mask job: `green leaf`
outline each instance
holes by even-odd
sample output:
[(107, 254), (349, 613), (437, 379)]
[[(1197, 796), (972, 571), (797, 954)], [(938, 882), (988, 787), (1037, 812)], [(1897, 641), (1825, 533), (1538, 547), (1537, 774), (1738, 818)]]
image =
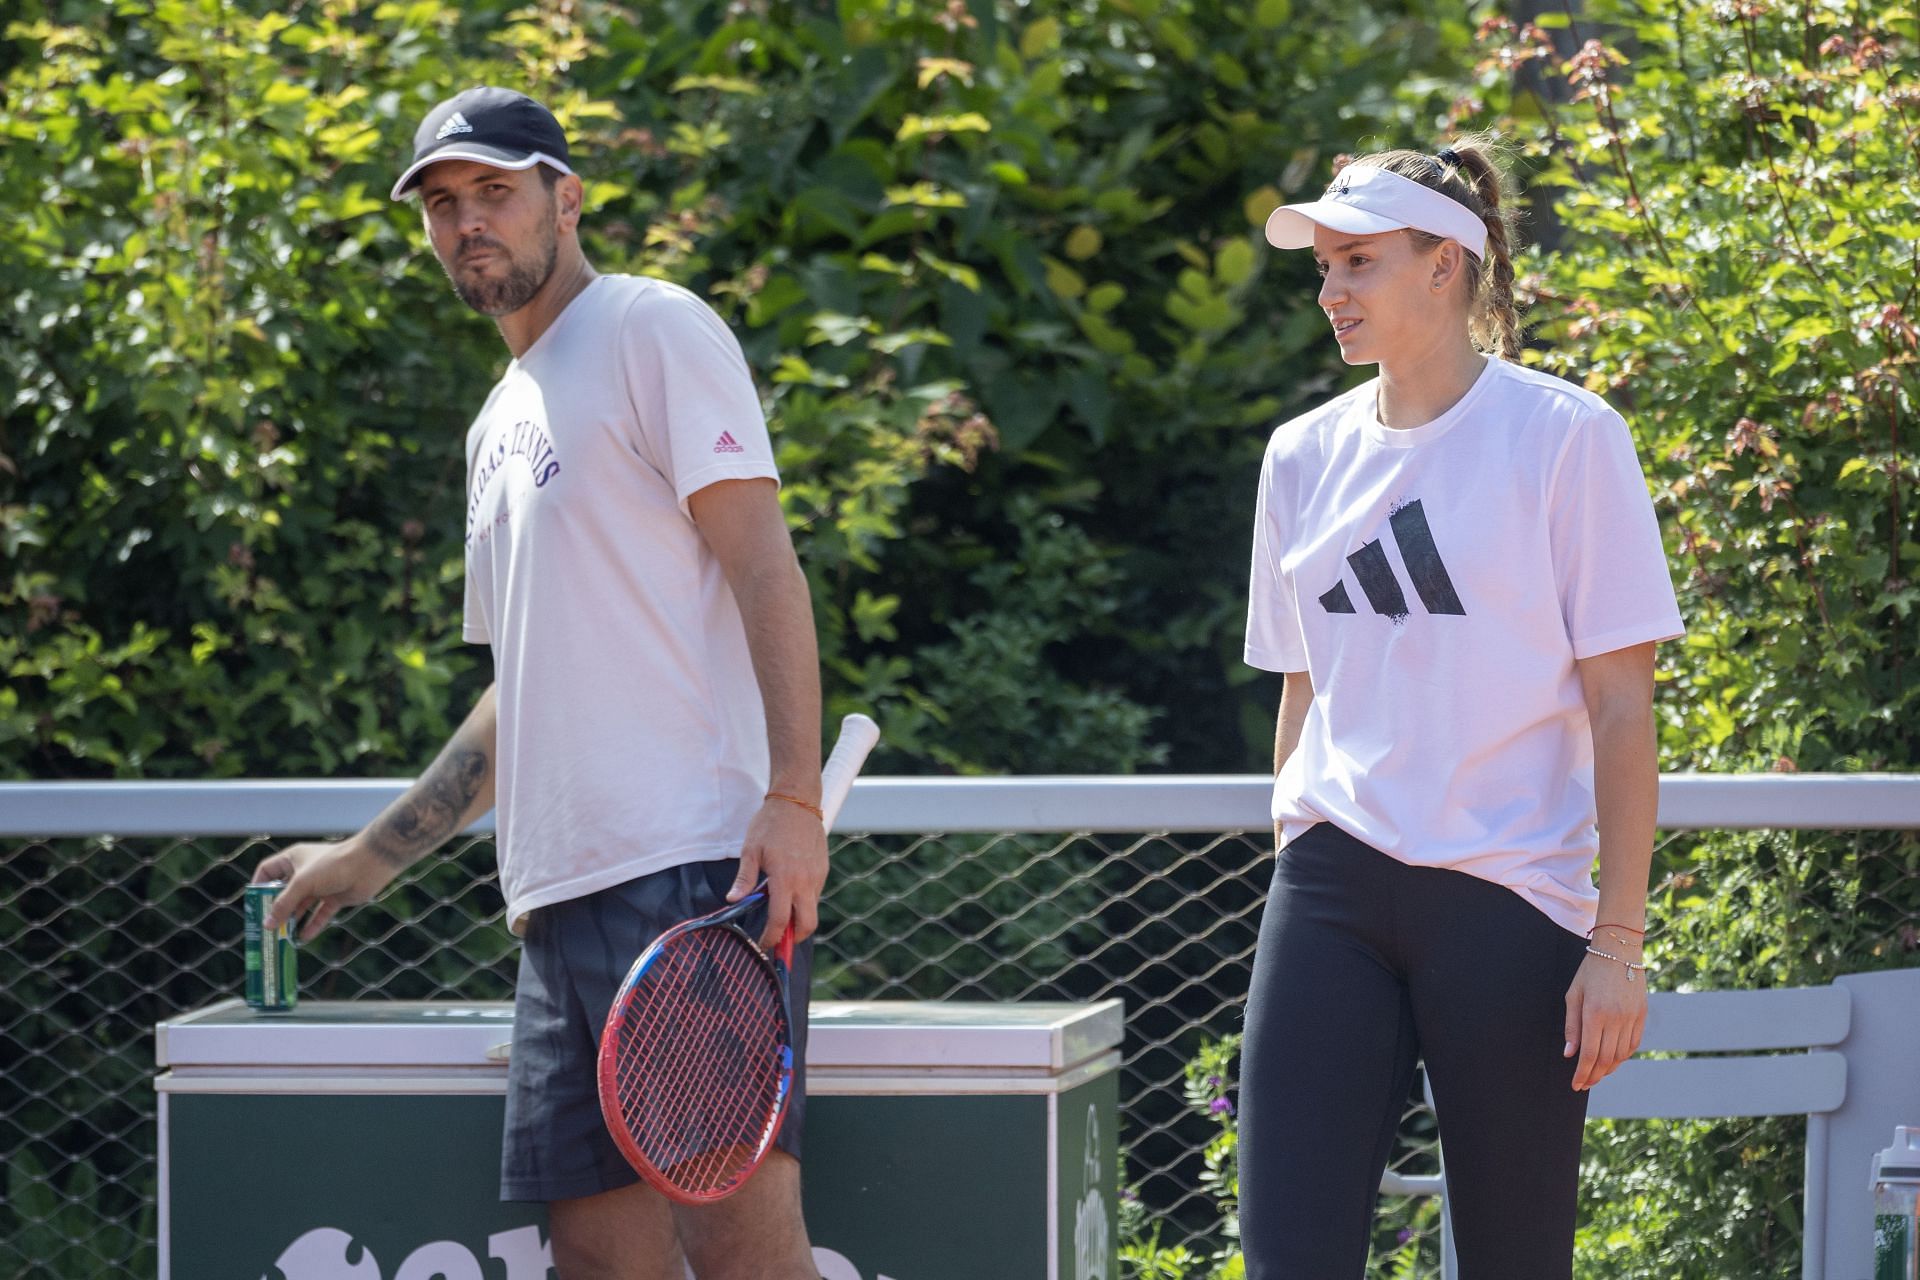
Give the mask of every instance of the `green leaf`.
[(896, 134), (896, 140), (904, 143), (929, 135), (946, 135), (960, 133), (988, 133), (993, 128), (987, 117), (977, 112), (964, 112), (955, 114), (926, 116), (910, 114), (904, 118)]
[(669, 92), (680, 93), (695, 90), (708, 90), (723, 93), (754, 97), (760, 96), (763, 92), (760, 86), (751, 81), (742, 78), (708, 74), (704, 75), (688, 75), (677, 78), (669, 87)]
[(1245, 89), (1250, 86), (1251, 80), (1244, 66), (1223, 50), (1216, 50), (1208, 62), (1213, 79), (1230, 88), (1237, 89)]
[(923, 208), (965, 208), (968, 202), (961, 193), (944, 189), (933, 183), (924, 181), (907, 186), (897, 186), (886, 188), (885, 199), (889, 205), (908, 205)]
[(864, 642), (889, 641), (896, 639), (899, 634), (889, 621), (900, 608), (900, 596), (893, 594), (878, 596), (863, 588), (857, 591), (850, 615), (860, 639)]
[(809, 345), (828, 344), (835, 346), (843, 346), (863, 336), (878, 333), (880, 329), (875, 322), (865, 316), (857, 317), (829, 312), (820, 312), (810, 318), (807, 341)]
[(1104, 315), (1120, 303), (1126, 296), (1126, 289), (1117, 283), (1107, 282), (1095, 286), (1086, 294), (1085, 306), (1096, 315)]
[(942, 277), (972, 292), (978, 292), (981, 288), (981, 278), (973, 267), (941, 258), (926, 250), (916, 250), (916, 258)]
[(1096, 228), (1083, 224), (1076, 227), (1068, 236), (1064, 246), (1067, 256), (1077, 261), (1083, 261), (1099, 254), (1104, 238)]
[(882, 335), (873, 339), (869, 344), (872, 349), (890, 355), (910, 346), (917, 345), (950, 346), (952, 341), (938, 329), (921, 328)]
[(1108, 355), (1126, 355), (1135, 351), (1137, 345), (1131, 335), (1119, 329), (1091, 311), (1085, 311), (1078, 318), (1080, 327), (1098, 351)]
[(1233, 240), (1223, 246), (1216, 255), (1214, 270), (1216, 278), (1223, 284), (1230, 287), (1236, 287), (1244, 283), (1250, 277), (1255, 261), (1255, 252), (1252, 244), (1244, 240)]
[(1066, 300), (1078, 299), (1087, 292), (1087, 288), (1083, 275), (1056, 259), (1047, 257), (1045, 272), (1047, 287), (1057, 296)]
[(1059, 46), (1061, 34), (1061, 26), (1058, 20), (1052, 17), (1042, 17), (1029, 24), (1021, 35), (1019, 48), (1022, 57), (1031, 60), (1045, 56)]
[(1199, 45), (1188, 26), (1176, 18), (1169, 17), (1159, 22), (1155, 28), (1155, 34), (1178, 62), (1190, 64), (1199, 56)]

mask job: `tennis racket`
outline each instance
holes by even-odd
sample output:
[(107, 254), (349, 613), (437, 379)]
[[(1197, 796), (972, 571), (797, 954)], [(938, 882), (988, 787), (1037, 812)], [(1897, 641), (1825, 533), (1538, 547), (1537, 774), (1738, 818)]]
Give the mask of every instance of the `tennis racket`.
[[(646, 1182), (676, 1202), (697, 1206), (723, 1199), (745, 1183), (771, 1148), (786, 1115), (794, 1075), (788, 978), (793, 945), (791, 924), (770, 957), (737, 922), (766, 902), (765, 880), (739, 902), (667, 930), (639, 956), (616, 994), (602, 1032), (597, 1060), (599, 1097), (606, 1126), (624, 1156)], [(828, 830), (880, 732), (871, 718), (849, 714), (822, 773), (822, 809)]]

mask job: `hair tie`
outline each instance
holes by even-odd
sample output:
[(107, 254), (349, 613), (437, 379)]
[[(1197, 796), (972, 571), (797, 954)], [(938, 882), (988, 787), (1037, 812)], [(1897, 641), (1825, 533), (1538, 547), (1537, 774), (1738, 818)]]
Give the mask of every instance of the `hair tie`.
[(1462, 159), (1458, 153), (1449, 147), (1438, 152), (1435, 157), (1436, 161), (1443, 166), (1462, 167)]

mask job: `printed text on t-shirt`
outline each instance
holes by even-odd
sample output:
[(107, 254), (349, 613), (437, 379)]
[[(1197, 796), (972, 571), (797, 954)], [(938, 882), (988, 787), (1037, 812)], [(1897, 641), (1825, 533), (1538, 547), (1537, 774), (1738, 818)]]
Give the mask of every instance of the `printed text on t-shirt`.
[(522, 419), (500, 435), (491, 448), (474, 462), (467, 518), (467, 543), (472, 546), (475, 535), (475, 524), (483, 498), (503, 464), (513, 458), (523, 459), (531, 472), (535, 487), (543, 487), (560, 472), (561, 466), (547, 432), (534, 420)]

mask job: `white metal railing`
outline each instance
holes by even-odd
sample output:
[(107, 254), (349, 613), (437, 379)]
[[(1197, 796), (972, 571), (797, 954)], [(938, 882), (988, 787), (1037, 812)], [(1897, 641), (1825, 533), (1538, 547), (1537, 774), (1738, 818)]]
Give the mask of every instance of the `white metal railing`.
[[(1149, 775), (992, 778), (863, 778), (857, 781), (836, 828), (875, 834), (1022, 832), (1204, 832), (1266, 828), (1272, 780), (1262, 775)], [(405, 790), (408, 779), (285, 780), (50, 782), (0, 782), (0, 836), (197, 836), (323, 834), (357, 829)], [(1661, 777), (1658, 825), (1667, 830), (1744, 829), (1920, 829), (1920, 774), (1712, 774), (1681, 772)], [(493, 831), (491, 814), (469, 829), (476, 835)]]
[[(1032, 834), (1064, 837), (1060, 848), (1090, 846), (1097, 857), (1126, 856), (1144, 847), (1172, 847), (1154, 835), (1242, 833), (1236, 851), (1258, 862), (1269, 824), (1270, 779), (1263, 776), (1185, 776), (973, 778), (865, 778), (858, 781), (837, 825), (841, 831), (881, 836)], [(21, 842), (78, 837), (288, 837), (338, 834), (358, 829), (409, 786), (408, 779), (0, 783), (0, 835)], [(1659, 824), (1666, 831), (1763, 828), (1853, 830), (1920, 829), (1920, 774), (1799, 774), (1729, 775), (1676, 773), (1661, 778)], [(1807, 1222), (1804, 1276), (1854, 1280), (1838, 1266), (1852, 1245), (1851, 1194), (1827, 1202), (1828, 1187), (1842, 1185), (1853, 1144), (1828, 1141), (1828, 1126), (1853, 1123), (1822, 1095), (1809, 1105), (1807, 1206), (1814, 1214), (1829, 1202), (1825, 1222)], [(1829, 1003), (1850, 999), (1855, 1028), (1870, 1027), (1877, 1047), (1833, 1046), (1848, 1058), (1842, 1103), (1858, 1111), (1870, 1075), (1884, 1086), (1886, 1061), (1920, 1061), (1920, 1019), (1913, 1019), (1915, 1045), (1891, 1041), (1901, 1017), (1868, 1013), (1869, 989), (1841, 975), (1845, 991), (1819, 997)], [(1660, 998), (1648, 1047), (1715, 1052), (1726, 1047), (1698, 1035), (1701, 1014), (1753, 998), (1738, 992)], [(1787, 1077), (1827, 1062), (1786, 1061), (1795, 1054), (1747, 1062), (1737, 1069), (1793, 1095), (1786, 1110), (1799, 1113), (1803, 1088)], [(1625, 1071), (1595, 1093), (1595, 1115), (1668, 1114), (1649, 1110)], [(1708, 1061), (1634, 1064), (1674, 1076), (1692, 1071), (1717, 1095), (1727, 1092), (1718, 1077), (1736, 1064)], [(1445, 1194), (1442, 1175), (1387, 1172), (1382, 1190), (1397, 1196)], [(1761, 1020), (1785, 1025), (1791, 996), (1775, 991)], [(1832, 1034), (1816, 1026), (1795, 1043), (1810, 1049), (1833, 1045)], [(1686, 1026), (1662, 1031), (1660, 1015), (1679, 1016)], [(476, 836), (493, 832), (490, 814), (469, 829)], [(1176, 1037), (1162, 1033), (1148, 1043), (1168, 1051)], [(1160, 1092), (1177, 1091), (1178, 1078), (1150, 1082)], [(1251, 933), (1235, 952), (1241, 963), (1251, 951)], [(1663, 1083), (1660, 1105), (1680, 1105)], [(1916, 1083), (1915, 1118), (1920, 1120), (1920, 1083)], [(1110, 849), (1098, 837), (1123, 835)], [(1444, 1237), (1445, 1274), (1453, 1272)]]

